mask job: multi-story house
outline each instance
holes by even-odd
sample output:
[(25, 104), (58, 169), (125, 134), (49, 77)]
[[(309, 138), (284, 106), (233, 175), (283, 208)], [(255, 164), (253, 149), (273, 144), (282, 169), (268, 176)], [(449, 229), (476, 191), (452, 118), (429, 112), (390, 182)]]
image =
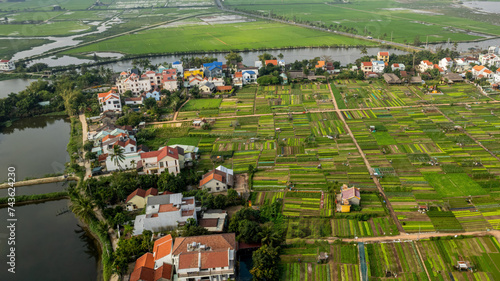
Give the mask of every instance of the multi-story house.
[(379, 61), (383, 61), (384, 63), (388, 63), (389, 61), (389, 52), (385, 51), (380, 51), (382, 52), (378, 52), (377, 56), (377, 60)]
[(100, 108), (102, 112), (109, 111), (122, 111), (120, 96), (114, 89), (104, 93), (100, 93), (98, 94), (98, 98), (100, 106)]
[(234, 182), (234, 174), (232, 169), (230, 169), (220, 166), (215, 169), (211, 171), (204, 175), (201, 180), (199, 186), (200, 189), (205, 189), (208, 193), (226, 191), (233, 186)]
[(10, 71), (15, 69), (15, 66), (14, 61), (10, 60), (0, 60), (0, 71)]

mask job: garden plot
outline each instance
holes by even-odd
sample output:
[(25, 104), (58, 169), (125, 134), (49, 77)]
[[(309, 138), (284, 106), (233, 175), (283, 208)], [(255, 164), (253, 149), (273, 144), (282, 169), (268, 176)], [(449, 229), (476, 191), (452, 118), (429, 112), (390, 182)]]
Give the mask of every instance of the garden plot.
[[(431, 277), (437, 280), (500, 280), (500, 271), (498, 267), (500, 255), (499, 251), (500, 245), (494, 237), (481, 237), (471, 238), (430, 241), (422, 241), (417, 243), (428, 271), (431, 275)], [(474, 273), (457, 271), (454, 267), (458, 261), (464, 261), (473, 265), (476, 270)]]
[(328, 217), (333, 215), (334, 202), (331, 194), (324, 192), (286, 191), (284, 197), (283, 215), (290, 217)]
[(254, 205), (269, 205), (275, 202), (279, 199), (283, 199), (284, 192), (268, 192), (262, 191), (264, 192), (256, 192), (252, 193), (250, 200)]
[(284, 270), (282, 272), (282, 280), (298, 281), (307, 280), (330, 281), (337, 280), (333, 278), (333, 273), (332, 269), (333, 264), (329, 263), (323, 264), (318, 264), (317, 257), (320, 252), (326, 252), (330, 257), (330, 250), (331, 246), (325, 242), (317, 242), (313, 244), (299, 243), (289, 244), (284, 247), (280, 256)]

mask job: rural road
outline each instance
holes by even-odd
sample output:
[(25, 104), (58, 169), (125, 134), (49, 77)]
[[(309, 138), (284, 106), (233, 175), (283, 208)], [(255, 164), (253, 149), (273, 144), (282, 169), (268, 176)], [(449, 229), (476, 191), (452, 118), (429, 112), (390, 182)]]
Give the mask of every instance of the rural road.
[[(86, 119), (85, 114), (80, 114), (79, 117), (80, 121), (82, 125), (82, 144), (85, 144), (86, 140), (87, 142), (88, 134), (88, 125)], [(90, 161), (84, 160), (84, 166), (86, 171), (85, 174), (85, 179), (90, 178), (88, 177), (92, 174), (91, 173)]]

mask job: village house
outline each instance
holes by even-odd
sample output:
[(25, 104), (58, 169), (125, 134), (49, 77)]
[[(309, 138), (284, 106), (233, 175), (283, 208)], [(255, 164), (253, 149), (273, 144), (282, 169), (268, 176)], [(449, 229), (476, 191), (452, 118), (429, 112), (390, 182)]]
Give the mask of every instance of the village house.
[(477, 79), (486, 78), (488, 79), (493, 77), (493, 72), (484, 66), (482, 65), (477, 65), (472, 68), (472, 73), (473, 77)]
[(137, 167), (142, 169), (143, 173), (148, 174), (160, 174), (166, 171), (170, 174), (176, 175), (180, 172), (179, 153), (177, 148), (173, 148), (168, 146), (165, 146), (156, 151), (145, 152), (140, 154), (140, 160)]
[(197, 221), (197, 210), (195, 204), (195, 197), (183, 197), (182, 193), (176, 193), (172, 194), (167, 194), (150, 197), (148, 197), (146, 207), (146, 213), (143, 215), (139, 215), (135, 217), (133, 235), (140, 235), (145, 230), (149, 230), (155, 232), (171, 229), (185, 224), (187, 220), (191, 218)]
[(176, 69), (178, 75), (179, 74), (183, 74), (184, 70), (183, 65), (183, 63), (179, 61), (176, 61), (172, 63), (172, 68)]
[(223, 77), (223, 63), (221, 62), (215, 61), (211, 63), (204, 63), (203, 66), (204, 73), (205, 77)]
[(287, 85), (288, 83), (288, 75), (287, 77), (286, 73), (283, 72), (279, 75), (282, 79), (282, 85)]
[(145, 93), (145, 98), (153, 98), (157, 101), (160, 101), (161, 97), (160, 98), (160, 93), (156, 88), (155, 90), (151, 91)]
[(216, 87), (214, 84), (214, 83), (209, 82), (205, 82), (204, 84), (199, 87), (200, 91), (200, 92), (205, 93), (211, 93), (215, 91)]
[(195, 87), (199, 87), (205, 82), (204, 78), (200, 75), (193, 75), (184, 80), (184, 87), (186, 88)]
[(203, 176), (200, 182), (199, 187), (201, 189), (207, 190), (208, 193), (226, 191), (233, 186), (234, 181), (234, 177), (233, 170), (226, 168), (222, 166), (218, 166), (217, 168), (209, 172)]
[(500, 66), (500, 57), (494, 54), (488, 54), (484, 55), (480, 55), (479, 58), (479, 60), (483, 66), (492, 67), (496, 68)]
[(146, 75), (139, 76), (138, 74), (126, 72), (122, 72), (116, 82), (116, 86), (120, 95), (127, 91), (131, 91), (135, 95), (139, 95), (140, 93), (148, 91), (152, 89), (151, 82), (150, 78)]
[(335, 68), (333, 64), (333, 62), (326, 62), (326, 69), (329, 74), (334, 74), (336, 72)]
[(125, 105), (142, 105), (143, 103), (143, 97), (142, 95), (138, 97), (129, 97), (124, 99), (125, 101)]
[(341, 211), (344, 212), (350, 212), (350, 208), (352, 204), (353, 205), (359, 206), (360, 204), (361, 197), (359, 188), (351, 187), (350, 189), (345, 183), (341, 188)]
[(100, 93), (98, 94), (98, 98), (100, 106), (100, 108), (102, 112), (109, 111), (122, 111), (120, 96), (114, 89), (104, 93)]
[(235, 72), (233, 76), (233, 80), (232, 82), (235, 87), (242, 87), (243, 85), (243, 73), (241, 72)]
[(172, 262), (172, 256), (173, 240), (170, 234), (155, 240), (153, 247), (153, 254), (149, 253), (146, 253), (137, 260), (134, 267), (134, 270), (130, 276), (130, 281), (168, 281), (172, 280), (173, 267)]
[(385, 63), (382, 61), (372, 61), (372, 71), (378, 74), (380, 74), (384, 73)]
[(265, 60), (264, 66), (268, 66), (270, 64), (274, 66), (278, 66), (278, 60), (274, 59), (276, 60)]
[(246, 70), (242, 72), (243, 79), (243, 83), (244, 85), (248, 84), (257, 83), (258, 73), (252, 70)]
[(440, 74), (443, 75), (445, 74), (444, 68), (443, 70), (438, 64), (434, 64), (434, 69), (437, 69)]
[(234, 88), (231, 86), (217, 86), (216, 89), (217, 92), (226, 93), (232, 92), (230, 91)]
[(429, 71), (433, 69), (434, 68), (434, 64), (428, 60), (422, 60), (419, 65), (416, 67), (418, 71), (422, 73), (423, 72)]
[(15, 69), (15, 66), (14, 61), (10, 60), (7, 60), (3, 59), (1, 60), (0, 61), (0, 71), (11, 71)]
[(393, 63), (391, 66), (391, 70), (394, 71), (396, 70), (403, 71), (405, 70), (405, 65), (401, 63)]
[(325, 67), (325, 61), (320, 61), (322, 60), (318, 61), (316, 65), (315, 66), (316, 69), (324, 69)]
[(173, 263), (176, 269), (176, 275), (174, 279), (181, 281), (202, 280), (221, 281), (235, 278), (236, 253), (238, 249), (234, 233), (219, 234), (176, 238), (172, 252)]
[(162, 86), (164, 90), (172, 91), (176, 91), (179, 87), (177, 79), (177, 70), (174, 68), (170, 69), (164, 69), (161, 73), (160, 78), (161, 76), (161, 81), (158, 81), (161, 86)]
[(194, 69), (189, 69), (184, 71), (184, 79), (186, 79), (191, 76), (196, 76), (198, 75), (202, 77), (203, 79), (204, 75), (203, 69), (199, 69), (193, 68)]
[(361, 62), (361, 70), (366, 76), (366, 73), (371, 72), (373, 72), (373, 66), (372, 62)]
[(209, 231), (212, 232), (217, 233), (221, 233), (224, 229), (227, 224), (228, 218), (228, 216), (227, 211), (223, 210), (208, 210), (204, 212), (203, 212), (199, 221), (199, 226), (203, 227)]
[(147, 198), (158, 195), (158, 190), (155, 188), (149, 188), (148, 190), (140, 189), (142, 188), (137, 188), (137, 189), (127, 196), (126, 200), (127, 208), (130, 211), (137, 209), (141, 209), (145, 207), (147, 202)]
[[(113, 153), (113, 149), (115, 145), (119, 146), (123, 149), (123, 153), (132, 153), (137, 152), (135, 138), (125, 133), (121, 133), (117, 135), (109, 134), (101, 139), (94, 142), (95, 146), (100, 147), (103, 153)], [(97, 153), (100, 154), (102, 153)]]
[(380, 51), (382, 52), (378, 52), (377, 56), (377, 60), (379, 61), (383, 61), (384, 63), (388, 63), (389, 61), (389, 52), (385, 51)]
[(197, 159), (199, 151), (199, 148), (194, 146), (177, 144), (173, 144), (175, 145), (170, 145), (171, 148), (177, 149), (179, 157), (179, 164), (181, 169), (185, 168), (185, 166), (192, 166), (192, 163)]
[(443, 70), (447, 71), (451, 71), (452, 67), (454, 66), (454, 62), (451, 58), (447, 57), (446, 57), (442, 59), (441, 59), (438, 64)]

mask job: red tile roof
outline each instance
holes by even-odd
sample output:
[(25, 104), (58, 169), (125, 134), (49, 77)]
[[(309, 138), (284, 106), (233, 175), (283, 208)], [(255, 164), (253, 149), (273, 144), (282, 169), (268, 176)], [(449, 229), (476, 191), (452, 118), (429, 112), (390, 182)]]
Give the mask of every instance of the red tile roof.
[(389, 56), (389, 53), (387, 52), (379, 52), (378, 55), (381, 56)]
[(5, 63), (5, 62), (9, 62), (9, 60), (2, 59), (1, 61), (0, 59), (0, 62)]
[(163, 278), (169, 280), (171, 280), (172, 276), (173, 266), (169, 264), (165, 263), (163, 265), (155, 270), (154, 279), (154, 281), (157, 281)]
[(271, 65), (277, 66), (278, 62), (277, 60), (265, 60), (265, 66), (269, 65), (267, 64), (273, 64)]
[(372, 62), (362, 62), (362, 65), (366, 67), (367, 66), (372, 66)]
[(154, 242), (153, 250), (153, 254), (155, 259), (156, 260), (160, 259), (170, 254), (171, 254), (172, 250), (173, 242), (172, 236), (169, 234), (159, 239)]
[(216, 87), (217, 91), (228, 91), (232, 90), (232, 86), (218, 86)]
[(134, 270), (141, 268), (141, 267), (154, 268), (154, 263), (155, 259), (152, 253), (145, 253), (145, 254), (138, 258), (136, 261), (134, 268)]
[(225, 183), (226, 174), (223, 172), (215, 169), (211, 171), (204, 175), (201, 181), (199, 186), (201, 187), (206, 184), (213, 179)]
[(98, 160), (99, 162), (104, 161), (107, 159), (108, 155), (107, 152), (106, 154), (102, 154), (98, 156)]
[(235, 78), (242, 77), (242, 72), (235, 72)]
[(395, 63), (391, 66), (398, 68), (399, 68), (399, 64), (397, 63)]
[(155, 188), (148, 188), (150, 189), (146, 190), (145, 197), (150, 195), (154, 196), (158, 195), (158, 190)]
[(237, 250), (236, 247), (235, 233), (226, 233), (220, 234), (198, 236), (184, 237), (180, 237), (176, 238), (173, 248), (172, 253), (175, 256), (187, 251), (187, 245), (196, 242), (211, 248), (214, 251), (219, 250), (223, 250), (232, 249)]
[(145, 281), (154, 281), (154, 278), (155, 272), (153, 268), (141, 267), (140, 269), (134, 270), (130, 276), (130, 281), (140, 281), (138, 280)]
[(126, 202), (129, 202), (133, 197), (138, 196), (144, 198), (150, 195), (156, 196), (158, 194), (158, 190), (155, 188), (151, 188), (146, 191), (146, 190), (139, 188), (138, 188), (132, 192), (129, 196), (127, 196)]
[(167, 212), (178, 211), (179, 209), (172, 204), (163, 204), (162, 206), (161, 204), (158, 212), (160, 213)]
[(199, 264), (201, 269), (209, 269), (229, 266), (228, 249), (222, 250), (202, 252), (193, 252), (183, 253), (179, 255), (179, 269), (199, 268), (198, 267)]
[(356, 187), (352, 187), (347, 189), (342, 190), (342, 198), (345, 199), (355, 198), (354, 197), (360, 198), (360, 193), (359, 189), (355, 188)]
[(157, 157), (156, 162), (160, 161), (167, 156), (171, 157), (175, 159), (179, 159), (178, 152), (177, 148), (172, 148), (167, 146), (157, 151), (153, 151), (149, 152), (141, 153), (141, 159), (148, 158)]

